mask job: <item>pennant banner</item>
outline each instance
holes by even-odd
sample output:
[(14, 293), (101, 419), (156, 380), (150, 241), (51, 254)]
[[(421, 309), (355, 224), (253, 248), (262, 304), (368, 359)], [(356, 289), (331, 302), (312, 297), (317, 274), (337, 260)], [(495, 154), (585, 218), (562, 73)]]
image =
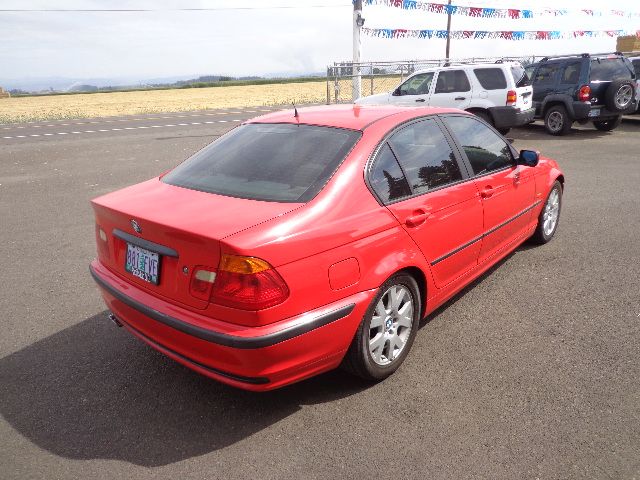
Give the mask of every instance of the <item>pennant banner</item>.
[[(450, 39), (495, 39), (518, 40), (547, 40), (581, 38), (617, 37), (623, 35), (634, 35), (640, 37), (640, 30), (636, 31), (614, 30), (603, 30), (595, 31), (589, 30), (567, 31), (477, 31), (455, 30), (450, 32)], [(361, 32), (367, 35), (373, 37), (393, 39), (398, 38), (410, 38), (429, 39), (433, 38), (442, 39), (447, 39), (447, 30), (421, 30), (369, 28), (363, 27)]]
[(631, 18), (640, 18), (640, 12), (633, 12), (618, 10), (569, 9), (552, 9), (548, 8), (531, 10), (510, 8), (508, 9), (451, 5), (446, 4), (423, 2), (412, 0), (363, 0), (363, 5), (380, 5), (408, 10), (422, 10), (426, 12), (468, 16), (479, 18), (506, 18), (513, 19), (530, 18), (548, 16), (585, 15), (596, 17), (599, 16), (613, 16)]

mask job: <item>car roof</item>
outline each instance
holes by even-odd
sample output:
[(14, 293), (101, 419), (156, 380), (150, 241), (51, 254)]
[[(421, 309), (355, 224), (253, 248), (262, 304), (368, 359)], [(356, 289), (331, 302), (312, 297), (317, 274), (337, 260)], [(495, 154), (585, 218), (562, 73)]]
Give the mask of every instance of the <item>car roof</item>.
[(243, 123), (283, 123), (315, 125), (361, 130), (380, 120), (394, 115), (398, 115), (398, 122), (403, 122), (415, 117), (441, 113), (460, 112), (460, 110), (448, 108), (426, 107), (415, 107), (383, 105), (365, 105), (344, 104), (340, 105), (329, 105), (297, 108), (298, 117), (294, 117), (294, 110), (293, 106), (287, 109), (271, 113), (251, 119)]
[(458, 70), (466, 67), (471, 68), (486, 67), (495, 68), (499, 68), (502, 66), (509, 66), (518, 65), (522, 66), (520, 62), (514, 61), (504, 61), (504, 62), (466, 63), (452, 63), (446, 66), (436, 66), (423, 69), (417, 70), (411, 74), (412, 76), (416, 74), (436, 71), (449, 70)]

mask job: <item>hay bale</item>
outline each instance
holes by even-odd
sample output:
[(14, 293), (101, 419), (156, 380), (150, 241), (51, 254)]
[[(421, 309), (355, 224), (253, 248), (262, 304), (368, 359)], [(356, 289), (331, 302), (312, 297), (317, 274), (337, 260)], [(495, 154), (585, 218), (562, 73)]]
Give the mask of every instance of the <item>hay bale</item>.
[(616, 50), (623, 52), (630, 52), (640, 50), (640, 37), (635, 35), (628, 36), (622, 36), (617, 38), (617, 43)]
[(10, 97), (10, 93), (5, 91), (1, 86), (0, 89), (0, 98), (8, 98)]

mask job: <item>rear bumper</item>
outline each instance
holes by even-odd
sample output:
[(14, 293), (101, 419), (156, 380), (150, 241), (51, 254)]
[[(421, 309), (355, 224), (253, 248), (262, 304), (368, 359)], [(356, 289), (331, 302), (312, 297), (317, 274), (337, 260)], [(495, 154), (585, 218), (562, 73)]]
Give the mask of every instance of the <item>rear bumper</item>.
[(225, 383), (248, 390), (268, 390), (286, 385), (334, 368), (339, 365), (376, 290), (361, 292), (329, 305), (266, 326), (248, 327), (213, 319), (169, 303), (129, 284), (111, 272), (96, 260), (90, 266), (91, 275), (98, 284), (107, 306), (127, 330), (156, 349), (193, 370)]
[(528, 124), (534, 121), (535, 109), (531, 108), (526, 110), (519, 110), (514, 107), (506, 106), (501, 107), (493, 107), (488, 109), (492, 116), (496, 128), (508, 128), (520, 126)]
[(574, 119), (578, 121), (593, 121), (608, 120), (626, 114), (633, 113), (636, 109), (636, 105), (635, 103), (628, 109), (624, 111), (611, 111), (604, 105), (591, 105), (590, 103), (582, 102), (573, 102)]

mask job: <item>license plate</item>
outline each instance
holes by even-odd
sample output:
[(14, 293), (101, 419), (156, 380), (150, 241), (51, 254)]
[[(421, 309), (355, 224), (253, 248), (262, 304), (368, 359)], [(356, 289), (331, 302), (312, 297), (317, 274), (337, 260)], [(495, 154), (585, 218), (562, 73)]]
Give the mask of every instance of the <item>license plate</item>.
[(157, 285), (159, 282), (160, 260), (160, 255), (156, 253), (132, 244), (127, 243), (127, 248), (125, 264), (125, 270), (135, 276), (147, 282)]
[(596, 117), (600, 115), (600, 109), (591, 109), (588, 115), (590, 117)]

